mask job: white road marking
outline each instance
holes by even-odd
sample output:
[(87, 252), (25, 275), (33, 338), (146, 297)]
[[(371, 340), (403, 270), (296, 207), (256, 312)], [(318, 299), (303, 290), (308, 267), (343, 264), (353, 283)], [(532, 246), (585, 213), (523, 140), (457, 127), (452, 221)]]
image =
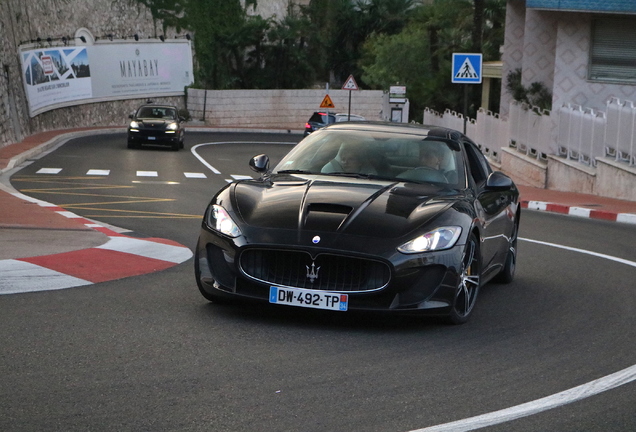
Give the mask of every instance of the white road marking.
[(470, 431), (514, 420), (568, 404), (626, 384), (636, 380), (636, 365), (635, 365), (615, 373), (590, 382), (553, 395), (510, 408), (462, 420), (417, 430), (411, 432), (457, 432)]
[[(410, 432), (457, 432), (470, 431), (522, 418), (565, 405), (607, 391), (636, 380), (636, 365), (627, 368), (606, 376), (564, 391), (549, 396), (512, 407), (489, 413), (452, 422), (416, 430)], [(636, 267), (636, 262), (631, 261), (620, 258), (576, 248), (524, 238), (519, 238), (519, 240), (585, 254)]]
[(61, 289), (80, 286), (90, 285), (93, 283), (88, 281), (68, 275), (30, 263), (12, 259), (7, 260), (0, 260), (0, 273), (2, 276), (0, 279), (0, 294), (10, 294)]
[(57, 211), (56, 213), (71, 219), (76, 218), (81, 218), (83, 217), (69, 211)]
[(62, 168), (42, 168), (35, 173), (37, 174), (59, 174), (62, 170)]
[(137, 171), (136, 174), (139, 177), (156, 177), (158, 176), (158, 172), (156, 171)]
[(137, 239), (126, 237), (111, 237), (108, 242), (95, 248), (97, 249), (104, 249), (128, 253), (154, 259), (176, 263), (180, 263), (186, 261), (193, 255), (189, 248), (184, 247)]
[(213, 145), (236, 144), (263, 144), (286, 145), (296, 145), (292, 142), (263, 142), (259, 141), (255, 142), (241, 141), (237, 141), (235, 142), (216, 142), (204, 143), (196, 145), (191, 148), (191, 152), (201, 163), (212, 171), (216, 174), (221, 174), (221, 172), (215, 168), (210, 164), (202, 157), (197, 153), (197, 148), (204, 146)]
[(186, 178), (207, 178), (207, 176), (203, 173), (199, 173), (185, 172), (184, 174)]
[(88, 175), (107, 176), (110, 174), (110, 170), (95, 169), (91, 169), (85, 174)]
[(590, 209), (579, 207), (570, 207), (568, 213), (569, 215), (581, 217), (585, 217), (589, 218), (592, 210)]
[(636, 224), (636, 214), (623, 213), (619, 213), (617, 216), (617, 222)]
[(202, 158), (196, 151), (197, 148), (201, 146), (210, 145), (214, 143), (208, 143), (206, 144), (200, 144), (196, 145), (191, 148), (191, 153), (205, 166), (210, 169), (213, 173), (217, 174), (221, 174), (221, 172), (219, 171)]
[(246, 180), (253, 179), (253, 177), (252, 176), (240, 175), (236, 175), (232, 174), (231, 177), (235, 180)]

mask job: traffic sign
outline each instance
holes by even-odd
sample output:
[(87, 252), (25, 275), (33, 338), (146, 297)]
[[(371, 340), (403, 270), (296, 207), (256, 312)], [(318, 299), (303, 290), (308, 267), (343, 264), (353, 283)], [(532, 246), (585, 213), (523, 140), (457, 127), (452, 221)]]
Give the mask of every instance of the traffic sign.
[(353, 76), (354, 75), (350, 75), (346, 81), (342, 88), (344, 90), (359, 90), (358, 86)]
[(453, 53), (452, 62), (452, 83), (477, 84), (481, 84), (482, 80), (482, 54), (457, 53)]
[(320, 108), (335, 108), (335, 106), (329, 95), (327, 94), (324, 98), (321, 104), (320, 103)]

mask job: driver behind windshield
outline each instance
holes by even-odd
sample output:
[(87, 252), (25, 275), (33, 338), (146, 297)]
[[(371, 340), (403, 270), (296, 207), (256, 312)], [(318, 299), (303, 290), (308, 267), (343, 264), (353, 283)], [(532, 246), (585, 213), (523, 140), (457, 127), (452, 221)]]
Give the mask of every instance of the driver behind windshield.
[(357, 143), (352, 142), (342, 143), (336, 156), (321, 169), (321, 173), (349, 173), (372, 174), (377, 174), (377, 172), (366, 156), (364, 147)]
[(420, 146), (419, 161), (419, 166), (415, 167), (414, 169), (408, 170), (399, 175), (398, 178), (403, 179), (419, 181), (428, 181), (448, 183), (448, 181), (441, 167), (444, 157), (443, 148), (440, 143), (426, 142)]

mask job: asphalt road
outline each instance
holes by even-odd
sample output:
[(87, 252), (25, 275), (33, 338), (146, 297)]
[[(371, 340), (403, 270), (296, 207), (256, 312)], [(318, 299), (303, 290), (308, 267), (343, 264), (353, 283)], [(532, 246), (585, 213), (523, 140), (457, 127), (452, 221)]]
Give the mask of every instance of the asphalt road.
[[(209, 304), (197, 291), (191, 260), (162, 272), (67, 290), (0, 296), (0, 430), (5, 431), (367, 431), (472, 430), (483, 424), (486, 431), (636, 431), (634, 367), (636, 360), (635, 226), (528, 211), (522, 214), (517, 275), (513, 285), (486, 285), (469, 324), (449, 327), (431, 320), (331, 313), (295, 308)], [(25, 194), (66, 207), (69, 211), (147, 235), (168, 238), (194, 248), (203, 210), (212, 194), (233, 176), (254, 175), (246, 165), (250, 156), (267, 152), (275, 161), (291, 147), (283, 144), (261, 144), (257, 142), (295, 142), (299, 135), (242, 134), (190, 134), (182, 152), (157, 149), (126, 150), (123, 134), (74, 140), (33, 162), (10, 178), (14, 187)], [(577, 401), (567, 390), (581, 386), (574, 395), (592, 395)], [(61, 169), (57, 174), (36, 174), (41, 168)], [(90, 170), (110, 170), (108, 175), (85, 175)], [(157, 171), (157, 177), (139, 176), (137, 171)], [(198, 146), (193, 154), (194, 145), (215, 142), (244, 142)], [(184, 173), (205, 174), (205, 178), (187, 177)], [(447, 424), (466, 419), (465, 426)]]

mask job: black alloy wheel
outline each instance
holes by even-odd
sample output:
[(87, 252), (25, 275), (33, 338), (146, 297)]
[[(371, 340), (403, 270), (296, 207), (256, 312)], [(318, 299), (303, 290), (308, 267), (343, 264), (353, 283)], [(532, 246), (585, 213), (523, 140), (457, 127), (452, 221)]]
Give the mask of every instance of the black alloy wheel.
[(513, 281), (516, 267), (517, 255), (517, 242), (519, 225), (518, 218), (517, 221), (514, 225), (512, 234), (509, 243), (509, 248), (504, 265), (500, 272), (493, 280), (495, 282), (505, 284), (511, 283)]
[(479, 240), (475, 234), (471, 233), (464, 250), (462, 261), (461, 270), (459, 276), (459, 281), (449, 316), (448, 321), (452, 324), (462, 324), (467, 322), (475, 306), (481, 283), (481, 263), (479, 245)]

